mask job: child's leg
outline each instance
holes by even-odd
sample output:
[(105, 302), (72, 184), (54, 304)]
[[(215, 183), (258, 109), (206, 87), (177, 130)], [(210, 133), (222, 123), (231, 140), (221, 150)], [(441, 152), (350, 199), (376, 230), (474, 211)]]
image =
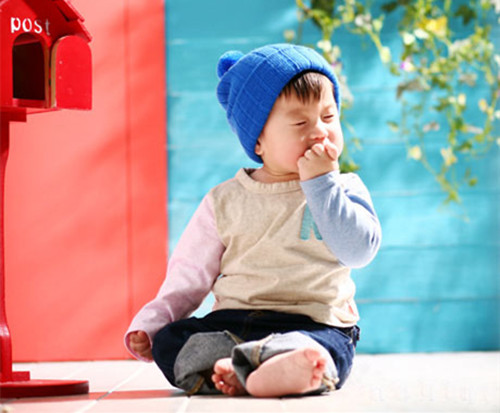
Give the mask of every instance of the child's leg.
[[(233, 326), (242, 326), (247, 312), (229, 311), (218, 311), (201, 318), (194, 317), (177, 321), (162, 328), (154, 337), (152, 350), (154, 361), (171, 384), (190, 392), (197, 386), (199, 377), (208, 378), (205, 382), (212, 386), (210, 377), (212, 373), (212, 367), (217, 359), (230, 356), (232, 348), (236, 343), (231, 334), (223, 332), (227, 330), (239, 333)], [(198, 334), (208, 334), (205, 340)], [(208, 389), (200, 388), (202, 392)], [(190, 346), (186, 345), (191, 341)]]
[[(292, 332), (283, 334), (273, 334), (262, 340), (249, 342), (238, 345), (232, 351), (232, 365), (234, 373), (250, 394), (261, 397), (269, 397), (308, 393), (320, 393), (324, 391), (333, 389), (338, 379), (336, 367), (329, 353), (318, 343), (306, 335), (298, 332)], [(221, 363), (226, 366), (225, 377), (231, 377), (225, 360), (215, 365), (215, 373), (223, 371)], [(231, 386), (231, 383), (219, 383), (219, 389), (224, 391), (224, 384), (230, 389), (238, 386)], [(214, 377), (217, 386), (217, 379), (224, 378), (224, 374)], [(239, 393), (238, 388), (235, 393)]]
[(175, 384), (178, 387), (185, 390), (188, 394), (205, 394), (218, 393), (219, 391), (212, 380), (213, 368), (214, 364), (219, 360), (225, 358), (231, 354), (232, 349), (237, 343), (234, 337), (226, 331), (224, 332), (218, 332), (198, 333), (190, 337), (177, 356), (174, 366)]
[(359, 338), (359, 328), (356, 327), (342, 329), (340, 328), (324, 328), (307, 331), (301, 331), (306, 335), (313, 339), (325, 348), (329, 353), (334, 361), (338, 376), (338, 381), (335, 382), (335, 388), (340, 389), (343, 385), (350, 374), (354, 359), (356, 345)]
[(153, 339), (152, 348), (152, 352), (154, 360), (157, 365), (170, 383), (175, 386), (175, 380), (174, 367), (176, 358), (182, 348), (192, 335), (207, 330), (201, 321), (195, 318), (191, 318), (175, 322), (167, 325), (157, 332)]

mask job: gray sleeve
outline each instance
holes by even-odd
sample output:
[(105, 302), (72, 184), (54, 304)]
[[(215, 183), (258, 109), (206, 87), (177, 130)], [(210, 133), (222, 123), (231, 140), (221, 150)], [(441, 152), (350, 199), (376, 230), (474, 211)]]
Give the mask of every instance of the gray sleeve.
[(337, 172), (332, 172), (300, 183), (313, 218), (326, 245), (343, 265), (352, 268), (359, 268), (365, 266), (375, 257), (381, 242), (381, 227), (373, 206), (368, 190), (356, 174), (341, 174)]

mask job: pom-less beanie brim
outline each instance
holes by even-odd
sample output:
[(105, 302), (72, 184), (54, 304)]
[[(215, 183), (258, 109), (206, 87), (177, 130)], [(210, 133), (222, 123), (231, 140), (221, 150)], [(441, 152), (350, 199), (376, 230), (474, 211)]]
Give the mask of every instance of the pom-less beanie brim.
[(334, 86), (334, 97), (340, 111), (340, 95), (338, 82), (330, 64), (320, 55), (309, 47), (286, 44), (275, 44), (266, 46), (256, 49), (245, 55), (240, 52), (231, 51), (222, 55), (218, 62), (217, 71), (220, 80), (217, 90), (217, 96), (220, 103), (226, 111), (227, 119), (233, 131), (237, 134), (246, 153), (255, 162), (262, 163), (262, 159), (255, 152), (255, 146), (275, 102), (285, 85), (298, 74), (309, 71), (313, 71), (321, 73), (328, 77)]

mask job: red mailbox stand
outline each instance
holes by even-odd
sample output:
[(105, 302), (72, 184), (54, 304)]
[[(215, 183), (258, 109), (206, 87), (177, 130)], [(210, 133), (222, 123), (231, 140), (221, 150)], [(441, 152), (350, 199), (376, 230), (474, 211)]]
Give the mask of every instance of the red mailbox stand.
[(0, 399), (23, 397), (58, 396), (89, 393), (89, 381), (61, 380), (30, 380), (30, 372), (14, 372), (12, 368), (12, 349), (11, 338), (6, 316), (5, 301), (4, 230), (4, 194), (5, 172), (9, 149), (9, 123), (15, 121), (25, 122), (28, 114), (64, 109), (91, 109), (91, 53), (88, 44), (92, 38), (82, 24), (83, 18), (74, 8), (68, 0), (0, 0), (0, 49), (2, 57), (0, 65), (0, 121), (1, 125), (0, 146), (0, 349), (1, 353), (0, 376)]

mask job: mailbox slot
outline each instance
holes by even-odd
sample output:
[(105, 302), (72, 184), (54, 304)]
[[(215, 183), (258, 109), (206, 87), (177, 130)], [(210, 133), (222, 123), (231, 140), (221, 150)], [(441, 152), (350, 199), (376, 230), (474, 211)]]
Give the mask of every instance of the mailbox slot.
[(45, 102), (46, 98), (46, 55), (42, 41), (33, 35), (29, 34), (22, 34), (16, 38), (13, 44), (12, 53), (13, 95), (13, 99), (32, 100)]

